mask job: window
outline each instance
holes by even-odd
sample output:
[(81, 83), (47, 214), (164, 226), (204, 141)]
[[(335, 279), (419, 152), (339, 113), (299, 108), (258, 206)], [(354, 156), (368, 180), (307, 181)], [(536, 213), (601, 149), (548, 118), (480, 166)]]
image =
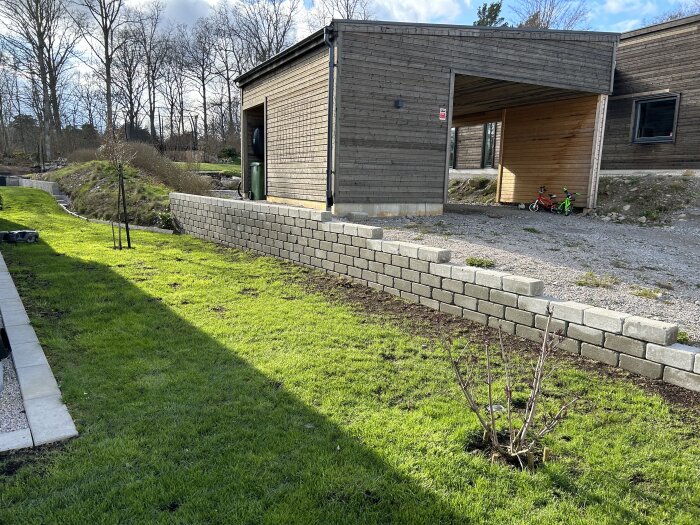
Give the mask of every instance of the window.
[(668, 96), (637, 100), (634, 103), (633, 129), (632, 142), (637, 143), (653, 143), (674, 142), (678, 109), (679, 95)]

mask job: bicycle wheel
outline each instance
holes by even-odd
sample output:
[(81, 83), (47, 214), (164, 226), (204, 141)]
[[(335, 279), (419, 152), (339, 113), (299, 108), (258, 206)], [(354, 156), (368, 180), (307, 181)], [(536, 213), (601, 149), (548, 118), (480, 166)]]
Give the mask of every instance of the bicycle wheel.
[(534, 212), (538, 211), (539, 207), (539, 206), (538, 202), (534, 202), (529, 205), (529, 210), (533, 212)]

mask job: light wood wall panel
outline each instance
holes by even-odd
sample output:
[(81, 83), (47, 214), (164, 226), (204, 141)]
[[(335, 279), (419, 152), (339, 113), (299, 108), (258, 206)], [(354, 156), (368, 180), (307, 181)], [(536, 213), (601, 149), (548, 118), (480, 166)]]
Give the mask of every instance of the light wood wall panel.
[(506, 110), (502, 128), (503, 140), (501, 154), (501, 173), (499, 188), (500, 202), (513, 203), (526, 203), (534, 201), (539, 187), (544, 184), (550, 193), (561, 194), (564, 186), (572, 192), (577, 192), (575, 206), (588, 206), (588, 190), (590, 182), (598, 95), (573, 99), (510, 109)]
[(266, 143), (266, 159), (267, 194), (272, 197), (326, 202), (326, 188), (328, 76), (328, 49), (322, 49), (304, 56), (247, 85), (242, 90), (243, 110), (267, 102)]

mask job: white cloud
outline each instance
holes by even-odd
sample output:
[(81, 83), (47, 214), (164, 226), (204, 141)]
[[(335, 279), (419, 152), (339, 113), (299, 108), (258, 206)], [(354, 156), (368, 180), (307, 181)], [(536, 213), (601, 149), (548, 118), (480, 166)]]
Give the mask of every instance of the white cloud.
[(658, 8), (657, 3), (651, 0), (606, 0), (603, 6), (605, 12), (613, 14), (621, 14), (628, 13), (635, 16), (652, 14), (656, 13)]
[(381, 20), (420, 22), (455, 22), (463, 13), (464, 7), (469, 5), (471, 1), (447, 0), (376, 0), (377, 8), (377, 18)]

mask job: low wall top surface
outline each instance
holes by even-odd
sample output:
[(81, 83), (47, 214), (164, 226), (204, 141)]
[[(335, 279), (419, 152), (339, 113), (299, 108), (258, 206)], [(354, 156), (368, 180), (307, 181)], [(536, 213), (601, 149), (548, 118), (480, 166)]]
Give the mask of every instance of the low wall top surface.
[(560, 347), (566, 351), (695, 390), (700, 391), (700, 348), (676, 344), (679, 326), (576, 302), (543, 296), (544, 284), (541, 280), (450, 262), (451, 251), (407, 242), (383, 240), (383, 228), (346, 222), (332, 221), (332, 213), (258, 201), (235, 200), (171, 193), (171, 209), (183, 232), (226, 245), (250, 250), (350, 278), (362, 284), (441, 311), (496, 328), (523, 338), (541, 342), (549, 313), (553, 315), (550, 329), (564, 337)]

